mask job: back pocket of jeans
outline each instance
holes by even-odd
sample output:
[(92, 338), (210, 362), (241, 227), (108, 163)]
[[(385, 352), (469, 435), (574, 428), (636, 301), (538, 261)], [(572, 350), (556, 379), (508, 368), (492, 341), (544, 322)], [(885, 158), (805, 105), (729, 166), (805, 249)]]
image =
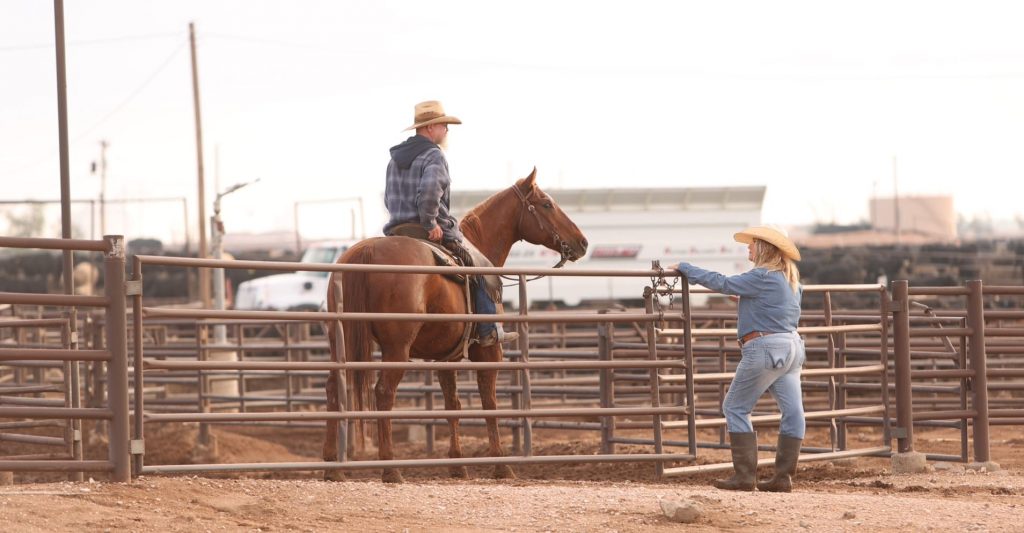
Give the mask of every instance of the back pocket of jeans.
[(768, 370), (777, 370), (785, 368), (792, 354), (791, 346), (787, 343), (784, 345), (772, 345), (766, 346), (765, 368)]

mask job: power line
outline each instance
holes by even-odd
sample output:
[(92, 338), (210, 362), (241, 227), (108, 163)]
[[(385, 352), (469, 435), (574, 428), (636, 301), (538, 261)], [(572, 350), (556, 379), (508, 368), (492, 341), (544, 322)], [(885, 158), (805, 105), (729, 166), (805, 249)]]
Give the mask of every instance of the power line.
[[(115, 43), (154, 39), (170, 37), (180, 37), (183, 32), (176, 32), (172, 33), (164, 33), (114, 37), (72, 41), (65, 43), (69, 46), (84, 46)], [(8, 52), (47, 49), (54, 49), (54, 43), (38, 43), (34, 44), (11, 45), (0, 46), (0, 52)]]
[[(169, 66), (171, 62), (185, 46), (186, 42), (184, 40), (150, 75), (125, 98), (99, 120), (77, 135), (69, 141), (69, 145), (78, 142), (98, 128), (128, 104), (136, 97), (161, 73)], [(52, 161), (54, 156), (52, 153), (36, 160), (11, 172), (12, 176), (24, 171), (46, 162)]]
[(129, 103), (149, 85), (171, 62), (185, 46), (186, 42), (183, 41), (160, 65), (149, 77), (130, 94), (102, 118), (97, 122), (74, 138), (72, 142), (80, 140), (100, 126)]

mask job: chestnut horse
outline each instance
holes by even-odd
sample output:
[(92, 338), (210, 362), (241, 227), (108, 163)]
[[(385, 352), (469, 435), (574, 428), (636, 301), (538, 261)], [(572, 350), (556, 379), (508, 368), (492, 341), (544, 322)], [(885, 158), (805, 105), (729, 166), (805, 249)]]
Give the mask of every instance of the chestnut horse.
[[(544, 246), (561, 254), (563, 260), (576, 260), (585, 254), (588, 243), (578, 228), (547, 194), (535, 185), (535, 168), (532, 173), (509, 188), (493, 195), (467, 213), (459, 223), (464, 237), (496, 266), (503, 266), (513, 244), (521, 240)], [(328, 311), (337, 312), (336, 276), (341, 276), (343, 312), (422, 313), (462, 314), (468, 313), (464, 285), (437, 274), (345, 272), (332, 274), (328, 292)], [(348, 361), (370, 361), (373, 340), (378, 344), (384, 362), (404, 362), (410, 359), (439, 360), (450, 354), (462, 339), (466, 323), (387, 321), (343, 321), (345, 353)], [(337, 262), (343, 264), (412, 265), (435, 266), (435, 260), (428, 245), (407, 236), (367, 238), (349, 249)], [(375, 408), (384, 411), (393, 409), (397, 388), (404, 374), (404, 370), (382, 370), (374, 390), (374, 398), (369, 394), (371, 371), (350, 371), (354, 409)], [(477, 371), (477, 381), (483, 409), (496, 410), (496, 370)], [(447, 410), (460, 410), (455, 370), (437, 371)], [(390, 418), (377, 421), (379, 460), (392, 460), (392, 424)], [(470, 360), (476, 362), (498, 362), (504, 358), (500, 342), (485, 348), (473, 343), (468, 352)], [(338, 420), (328, 420), (323, 453), (325, 461), (338, 461)], [(327, 379), (327, 410), (339, 410), (339, 373), (333, 370)], [(496, 418), (486, 418), (490, 456), (502, 456)], [(462, 458), (458, 434), (459, 420), (451, 417), (449, 458)], [(382, 479), (386, 482), (402, 482), (401, 473), (396, 469), (384, 469)], [(329, 327), (332, 360), (339, 361), (334, 327)], [(507, 465), (498, 465), (494, 471), (497, 478), (515, 477)], [(465, 467), (452, 467), (452, 477), (469, 477)], [(325, 479), (341, 479), (340, 470), (326, 470)]]

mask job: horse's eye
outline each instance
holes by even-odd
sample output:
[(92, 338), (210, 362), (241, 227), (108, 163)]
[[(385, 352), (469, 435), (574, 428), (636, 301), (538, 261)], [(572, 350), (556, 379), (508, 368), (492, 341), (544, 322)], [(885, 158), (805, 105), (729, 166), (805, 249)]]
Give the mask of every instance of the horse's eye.
[(553, 204), (550, 202), (545, 202), (542, 206), (548, 209), (549, 209), (553, 208)]

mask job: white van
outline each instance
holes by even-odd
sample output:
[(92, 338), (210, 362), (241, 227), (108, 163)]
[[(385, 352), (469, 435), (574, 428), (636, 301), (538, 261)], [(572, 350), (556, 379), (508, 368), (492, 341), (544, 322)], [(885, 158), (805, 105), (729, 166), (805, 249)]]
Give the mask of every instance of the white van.
[[(278, 274), (257, 278), (240, 283), (235, 296), (235, 310), (269, 310), (314, 311), (326, 308), (326, 301), (329, 272), (301, 272)], [(345, 241), (329, 241), (311, 245), (304, 253), (300, 261), (304, 263), (334, 263), (351, 246), (359, 240), (347, 240)]]

